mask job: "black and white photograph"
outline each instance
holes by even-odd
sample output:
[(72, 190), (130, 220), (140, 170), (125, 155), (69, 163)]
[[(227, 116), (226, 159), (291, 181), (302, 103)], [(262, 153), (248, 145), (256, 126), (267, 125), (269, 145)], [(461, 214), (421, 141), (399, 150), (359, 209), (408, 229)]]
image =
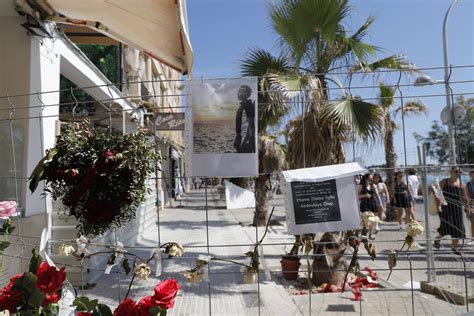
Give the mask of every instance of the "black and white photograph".
[[(194, 169), (193, 174), (198, 173), (202, 176), (230, 176), (237, 175), (237, 170), (243, 170), (247, 174), (257, 174), (257, 119), (258, 115), (257, 88), (257, 80), (253, 77), (233, 79), (195, 80), (190, 85), (190, 91), (192, 115), (192, 129), (187, 131), (191, 142), (190, 147), (193, 157), (192, 164)], [(203, 159), (214, 162), (215, 166), (210, 168), (206, 165), (206, 171), (201, 168), (197, 171), (196, 162), (198, 167)]]

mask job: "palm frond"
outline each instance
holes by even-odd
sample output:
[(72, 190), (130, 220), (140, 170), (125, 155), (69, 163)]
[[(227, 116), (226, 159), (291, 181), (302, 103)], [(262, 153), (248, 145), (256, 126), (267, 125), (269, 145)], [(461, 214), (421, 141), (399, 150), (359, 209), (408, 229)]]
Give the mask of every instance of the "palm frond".
[(387, 86), (385, 84), (381, 83), (379, 85), (379, 94), (378, 98), (379, 100), (379, 104), (387, 111), (394, 103), (395, 88)]
[(283, 56), (274, 56), (270, 53), (262, 49), (258, 48), (254, 48), (249, 50), (249, 51), (241, 62), (240, 69), (241, 67), (241, 74), (245, 76), (257, 76), (261, 77), (269, 73), (283, 73), (287, 72), (290, 68), (288, 60)]
[[(403, 109), (404, 115), (409, 116), (411, 116), (421, 114), (427, 114), (428, 110), (425, 104), (420, 100), (410, 100), (404, 104)], [(402, 108), (401, 106), (395, 111), (398, 112), (396, 113), (401, 112)]]
[(281, 119), (288, 111), (288, 107), (284, 100), (284, 96), (278, 87), (274, 87), (270, 79), (274, 77), (278, 77), (291, 71), (289, 64), (286, 58), (282, 56), (276, 57), (262, 49), (256, 48), (250, 50), (241, 62), (241, 73), (246, 76), (260, 76), (258, 101), (259, 133), (265, 132), (268, 126), (277, 125)]
[(329, 102), (322, 113), (324, 117), (333, 121), (339, 130), (350, 130), (364, 139), (375, 139), (379, 134), (382, 123), (382, 113), (379, 106), (354, 98), (347, 98), (341, 100)]
[(338, 44), (335, 48), (333, 53), (335, 57), (339, 58), (343, 58), (349, 54), (353, 54), (356, 63), (367, 62), (369, 57), (374, 56), (376, 52), (380, 50), (378, 47), (367, 43), (363, 42), (363, 38), (367, 35), (368, 30), (372, 24), (374, 20), (373, 16), (369, 16), (365, 23), (351, 36), (347, 37), (345, 33), (341, 33), (338, 40), (335, 42)]
[(358, 71), (371, 72), (377, 70), (384, 69), (388, 69), (401, 70), (405, 72), (418, 72), (416, 65), (408, 61), (405, 56), (398, 54), (383, 58), (369, 63), (361, 61), (359, 65), (355, 65), (352, 69), (353, 72)]
[(350, 9), (347, 0), (285, 0), (271, 7), (271, 18), (273, 27), (280, 38), (284, 48), (290, 51), (296, 65), (300, 65), (304, 57), (308, 47), (312, 41), (321, 42), (332, 44), (335, 39), (341, 24)]

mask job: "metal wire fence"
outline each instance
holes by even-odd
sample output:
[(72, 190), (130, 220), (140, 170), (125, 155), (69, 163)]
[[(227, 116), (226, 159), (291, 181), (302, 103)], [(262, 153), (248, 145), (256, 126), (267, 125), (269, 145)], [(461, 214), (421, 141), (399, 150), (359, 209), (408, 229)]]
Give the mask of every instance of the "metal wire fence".
[[(402, 116), (402, 134), (405, 148), (398, 154), (405, 163), (395, 169), (373, 169), (385, 178), (388, 171), (404, 171), (413, 167), (420, 177), (420, 193), (415, 205), (415, 217), (425, 228), (427, 234), (416, 239), (416, 249), (398, 252), (398, 261), (389, 280), (388, 260), (392, 249), (399, 250), (407, 235), (399, 222), (384, 221), (371, 243), (375, 244), (377, 257), (374, 262), (364, 251), (360, 251), (359, 262), (365, 274), (377, 280), (377, 287), (362, 290), (362, 298), (357, 300), (353, 289), (331, 292), (329, 287), (312, 284), (312, 274), (329, 272), (313, 266), (314, 259), (340, 260), (340, 265), (331, 265), (330, 273), (345, 273), (352, 255), (351, 248), (344, 244), (340, 245), (342, 253), (312, 252), (299, 256), (302, 262), (297, 279), (290, 281), (283, 278), (280, 261), (294, 243), (294, 237), (287, 235), (285, 197), (277, 192), (278, 183), (274, 181), (270, 206), (275, 208), (268, 228), (251, 226), (254, 209), (226, 210), (221, 179), (200, 179), (201, 186), (193, 187), (194, 179), (182, 176), (171, 177), (165, 173), (152, 176), (149, 184), (154, 190), (137, 214), (137, 218), (122, 230), (95, 240), (88, 246), (91, 250), (100, 251), (106, 246), (114, 247), (121, 240), (126, 251), (146, 257), (153, 253), (164, 241), (178, 241), (186, 248), (183, 257), (157, 259), (149, 280), (136, 281), (131, 289), (132, 296), (140, 297), (149, 295), (158, 279), (173, 277), (180, 281), (182, 291), (169, 315), (313, 315), (334, 312), (365, 315), (396, 314), (429, 314), (436, 313), (459, 314), (471, 311), (474, 306), (474, 247), (472, 243), (472, 221), (463, 213), (452, 221), (441, 216), (427, 214), (427, 186), (437, 179), (449, 178), (451, 166), (426, 166), (426, 157), (420, 157), (417, 163), (408, 163), (408, 157), (415, 161), (419, 152), (406, 147), (406, 127)], [(100, 121), (109, 126), (127, 131), (135, 129), (136, 123), (125, 116), (142, 110), (151, 116), (154, 112), (166, 110), (184, 110), (184, 106), (156, 106), (155, 98), (188, 98), (186, 94), (166, 95), (156, 91), (146, 97), (153, 103), (151, 107), (126, 110), (112, 106), (116, 98), (91, 101), (78, 100), (56, 104), (43, 104), (42, 95), (59, 91), (44, 92), (0, 97), (0, 140), (4, 146), (7, 167), (0, 175), (3, 199), (19, 201), (26, 195), (24, 183), (28, 179), (24, 169), (28, 142), (26, 126), (38, 126), (42, 132), (46, 118), (80, 120), (87, 116), (74, 111), (81, 103), (96, 102), (102, 107)], [(98, 255), (94, 260), (78, 261), (58, 258), (55, 263), (59, 266), (65, 266), (77, 278), (73, 283), (78, 294), (85, 294), (99, 299), (113, 307), (124, 298), (131, 277), (121, 269), (113, 269), (104, 275), (108, 255)], [(0, 282), (4, 285), (12, 274), (22, 271), (28, 262), (29, 249), (38, 246), (42, 237), (33, 233), (33, 222), (40, 227), (51, 224), (58, 216), (46, 213), (32, 219), (16, 217), (17, 235), (10, 236), (11, 248), (2, 254), (5, 269)], [(402, 103), (408, 98), (433, 98), (446, 96), (442, 94), (410, 94), (401, 91), (413, 85), (401, 82), (401, 72), (389, 73), (395, 77), (390, 85), (398, 90), (395, 100)], [(164, 189), (171, 203), (162, 209), (155, 205), (158, 182), (164, 188), (171, 188), (174, 182), (182, 180), (187, 192), (173, 198), (171, 192)], [(190, 283), (183, 275), (203, 254), (219, 260), (210, 261), (204, 270), (202, 282)], [(265, 238), (259, 248), (262, 271), (251, 275), (234, 262), (248, 264), (250, 258), (246, 253), (256, 245), (265, 233)], [(49, 254), (58, 254), (60, 245), (76, 243), (74, 236), (58, 234), (46, 239)], [(462, 233), (460, 237), (447, 236), (443, 238), (439, 247), (435, 242), (439, 227), (445, 225), (452, 226)], [(472, 95), (472, 80), (450, 81), (453, 86), (458, 84), (464, 88), (451, 95)], [(296, 99), (285, 99), (289, 106), (295, 106), (293, 115), (300, 115), (301, 105), (308, 101), (303, 95)], [(344, 87), (356, 96), (359, 90), (378, 88), (378, 84), (352, 85)], [(456, 204), (456, 210), (467, 211), (469, 206), (454, 193), (452, 204)], [(47, 114), (46, 109), (60, 106), (71, 108), (71, 113)], [(320, 233), (315, 238), (315, 248), (329, 244), (319, 241)], [(163, 142), (151, 127), (154, 143)], [(337, 87), (328, 87), (334, 91), (328, 99), (336, 100)], [(459, 238), (455, 252), (448, 245)], [(25, 97), (38, 99), (32, 104), (24, 101)], [(33, 135), (40, 138), (42, 155), (44, 151), (42, 135)], [(473, 165), (461, 165), (462, 170), (469, 170)], [(464, 69), (473, 66), (458, 66), (450, 69)], [(460, 178), (463, 185), (469, 180), (465, 176)], [(380, 100), (374, 97), (364, 97), (364, 100)], [(354, 161), (357, 155), (355, 148), (351, 155)], [(387, 213), (397, 211), (388, 206)], [(70, 220), (66, 215), (61, 220)], [(314, 141), (307, 138), (304, 143)]]

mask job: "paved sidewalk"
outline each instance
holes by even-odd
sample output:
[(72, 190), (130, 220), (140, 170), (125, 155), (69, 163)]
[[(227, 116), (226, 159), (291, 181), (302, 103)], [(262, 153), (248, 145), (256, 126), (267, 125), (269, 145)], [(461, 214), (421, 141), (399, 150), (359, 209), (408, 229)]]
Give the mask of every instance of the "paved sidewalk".
[[(264, 251), (267, 263), (272, 271), (272, 279), (267, 282), (262, 272), (259, 284), (243, 284), (243, 275), (238, 266), (232, 264), (211, 262), (210, 284), (205, 281), (191, 286), (180, 274), (193, 266), (198, 255), (209, 253), (217, 257), (248, 263), (249, 259), (243, 256), (263, 233), (265, 229), (248, 226), (252, 218), (252, 210), (226, 210), (212, 187), (208, 192), (208, 208), (206, 212), (205, 190), (190, 191), (177, 207), (163, 210), (159, 213), (159, 230), (153, 226), (142, 233), (138, 248), (128, 250), (147, 256), (159, 242), (178, 241), (184, 245), (185, 253), (183, 257), (163, 260), (163, 275), (158, 279), (176, 278), (182, 286), (182, 291), (169, 315), (358, 315), (412, 315), (412, 295), (406, 285), (410, 280), (410, 273), (405, 270), (395, 270), (386, 289), (368, 292), (363, 292), (363, 302), (354, 302), (351, 292), (307, 295), (291, 295), (280, 281), (280, 256), (289, 250), (293, 237), (286, 235), (285, 215), (281, 196), (271, 202), (277, 207), (273, 218), (284, 225), (272, 225), (264, 242)], [(459, 315), (466, 312), (466, 306), (457, 306), (417, 291), (413, 294), (415, 315)], [(92, 290), (85, 291), (87, 295), (96, 297), (113, 307), (117, 304), (119, 291), (123, 300), (130, 278), (122, 275), (119, 287), (116, 274), (103, 276)], [(402, 244), (387, 241), (397, 235), (401, 241), (404, 236), (403, 232), (392, 230), (388, 226), (386, 231), (380, 232), (377, 236), (377, 246), (382, 254), (374, 263), (362, 259), (361, 265), (368, 263), (373, 268), (380, 269), (379, 274), (383, 280), (388, 272), (383, 270), (387, 268), (386, 259), (383, 255), (385, 248), (398, 247)], [(146, 281), (139, 280), (135, 281), (131, 291), (131, 297), (139, 298), (151, 294), (158, 278), (152, 277)], [(412, 260), (414, 266), (425, 268), (424, 259), (417, 255), (413, 255)], [(413, 272), (413, 280), (426, 280), (426, 271), (419, 270)], [(406, 260), (401, 259), (398, 268), (408, 267)], [(470, 304), (470, 310), (474, 310), (474, 304)]]

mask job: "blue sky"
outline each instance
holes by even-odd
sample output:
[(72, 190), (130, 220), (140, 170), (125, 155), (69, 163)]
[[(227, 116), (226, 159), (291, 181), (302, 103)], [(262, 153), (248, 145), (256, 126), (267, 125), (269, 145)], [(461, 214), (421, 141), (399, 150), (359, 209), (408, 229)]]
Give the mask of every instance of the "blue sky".
[[(275, 35), (271, 27), (267, 9), (270, 0), (187, 0), (190, 33), (195, 59), (193, 70), (193, 78), (239, 77), (239, 62), (250, 47), (259, 47), (274, 52), (278, 52)], [(398, 53), (406, 53), (409, 60), (413, 62), (420, 68), (443, 67), (442, 34), (443, 18), (452, 0), (350, 0), (353, 9), (351, 16), (346, 22), (346, 29), (350, 31), (359, 28), (370, 14), (376, 17), (369, 34), (368, 42), (384, 49), (380, 57)], [(449, 63), (455, 66), (470, 65), (474, 64), (474, 0), (459, 0), (450, 17), (448, 25)], [(412, 95), (425, 103), (429, 109), (429, 115), (405, 119), (406, 146), (409, 163), (416, 159), (415, 150), (416, 142), (412, 135), (414, 131), (423, 135), (428, 131), (433, 120), (439, 120), (439, 115), (445, 104), (445, 97), (427, 97), (431, 95), (444, 94), (444, 85), (440, 84), (428, 87), (407, 87), (402, 89), (405, 103)], [(360, 147), (356, 151), (356, 156), (371, 157), (367, 162), (376, 163), (383, 159), (383, 146), (375, 144), (369, 149)], [(474, 67), (454, 69), (450, 81), (474, 80)], [(455, 94), (474, 93), (474, 83), (457, 83), (451, 85)], [(376, 98), (377, 89), (355, 89), (351, 92), (366, 98)], [(397, 163), (402, 163), (403, 147), (403, 136), (401, 131), (396, 134), (395, 144), (400, 157)], [(431, 78), (442, 80), (444, 75), (442, 69), (425, 71)], [(355, 79), (353, 85), (376, 86), (376, 81)], [(379, 78), (389, 84), (395, 84), (398, 80), (398, 75)], [(412, 83), (416, 77), (408, 78), (403, 77), (401, 83), (406, 84)], [(347, 155), (351, 160), (352, 150)]]

